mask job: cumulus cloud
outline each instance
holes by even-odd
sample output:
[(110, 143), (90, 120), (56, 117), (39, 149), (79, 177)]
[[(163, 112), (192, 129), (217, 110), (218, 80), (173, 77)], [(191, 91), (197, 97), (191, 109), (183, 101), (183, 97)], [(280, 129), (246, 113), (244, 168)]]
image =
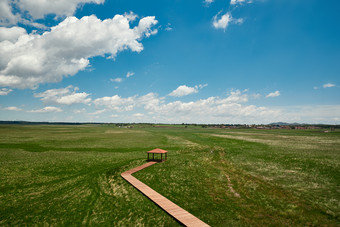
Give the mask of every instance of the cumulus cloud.
[(112, 82), (116, 82), (118, 83), (122, 82), (122, 78), (116, 78), (112, 79), (111, 77), (110, 81)]
[(52, 103), (57, 104), (70, 105), (80, 103), (87, 104), (91, 102), (91, 98), (88, 98), (89, 94), (85, 93), (86, 92), (78, 93), (76, 92), (80, 89), (77, 87), (69, 86), (65, 88), (47, 90), (41, 93), (38, 93), (34, 94), (34, 97), (41, 98), (41, 100), (45, 103)]
[(8, 0), (0, 0), (0, 25), (12, 25), (16, 23), (17, 23), (18, 19), (19, 19), (19, 15), (14, 15), (12, 12), (12, 7), (11, 5), (12, 1)]
[(233, 98), (227, 97), (228, 98), (211, 97), (194, 101), (188, 102), (176, 101), (153, 106), (152, 113), (161, 121), (172, 122), (176, 123), (185, 122), (211, 123), (218, 122), (244, 122), (245, 119), (250, 122), (261, 119), (274, 117), (278, 115), (279, 111), (274, 110), (264, 107), (259, 107), (252, 105), (244, 105), (237, 102), (233, 102)]
[(136, 107), (143, 107), (147, 110), (151, 111), (155, 109), (159, 105), (164, 102), (164, 97), (159, 98), (157, 94), (153, 93), (149, 93), (141, 97), (137, 95), (126, 98), (123, 98), (117, 95), (115, 95), (111, 97), (104, 97), (96, 99), (92, 102), (94, 103), (96, 108), (103, 108), (106, 110), (111, 110), (119, 112), (127, 111), (131, 111)]
[(7, 107), (3, 108), (3, 110), (14, 111), (22, 111), (22, 109), (14, 106), (9, 106), (11, 107)]
[(9, 93), (13, 91), (12, 89), (5, 88), (1, 88), (0, 91), (0, 96), (5, 96), (9, 94)]
[(39, 28), (46, 29), (46, 26), (35, 22), (37, 19), (41, 19), (49, 14), (56, 15), (55, 19), (73, 15), (78, 7), (87, 3), (101, 4), (105, 0), (74, 0), (44, 1), (22, 0), (18, 1), (8, 0), (0, 0), (0, 25), (11, 26), (20, 23)]
[(115, 95), (111, 97), (104, 97), (95, 99), (93, 102), (97, 108), (100, 107), (104, 106), (106, 108), (120, 112), (123, 111), (131, 111), (135, 105), (135, 96), (127, 98), (121, 98), (120, 96), (116, 95)]
[(339, 116), (340, 110), (340, 105), (305, 105), (301, 106), (288, 106), (281, 108), (281, 112), (280, 121), (305, 123), (316, 124), (324, 123), (325, 124), (339, 124), (340, 120)]
[(189, 87), (185, 85), (182, 85), (180, 86), (169, 94), (169, 96), (180, 97), (195, 93), (198, 93), (198, 90), (203, 88), (207, 86), (207, 84), (201, 84), (193, 87)]
[(14, 26), (14, 27), (9, 28), (5, 27), (0, 27), (0, 42), (7, 40), (11, 42), (16, 42), (20, 36), (24, 35), (26, 34), (26, 30), (23, 28)]
[(128, 72), (126, 75), (127, 79), (128, 78), (134, 75), (136, 73), (132, 72)]
[(220, 11), (218, 14), (214, 16), (213, 21), (213, 27), (216, 29), (223, 29), (225, 30), (228, 26), (230, 24), (239, 24), (243, 23), (243, 19), (242, 18), (236, 19), (233, 18), (230, 12), (228, 12), (225, 14), (221, 16), (220, 15)]
[[(102, 108), (109, 111), (115, 111), (119, 112), (137, 110), (138, 112), (143, 114), (143, 121), (151, 121), (156, 119), (160, 122), (170, 122), (174, 123), (189, 122), (206, 123), (227, 122), (231, 122), (235, 123), (244, 122), (245, 118), (249, 122), (263, 122), (263, 119), (268, 119), (268, 122), (276, 120), (281, 111), (268, 108), (245, 104), (248, 100), (250, 95), (247, 94), (247, 90), (242, 91), (236, 90), (233, 91), (227, 96), (223, 98), (217, 97), (211, 97), (194, 101), (184, 102), (180, 101), (168, 102), (165, 101), (165, 97), (158, 97), (158, 94), (152, 93), (142, 96), (132, 96), (127, 98), (123, 98), (117, 95), (110, 97), (105, 97), (97, 99), (94, 102), (97, 108)], [(126, 118), (127, 121), (133, 121), (133, 118), (129, 119)], [(145, 113), (141, 112), (140, 109), (144, 109)], [(131, 115), (133, 117), (137, 116)]]
[(231, 21), (232, 19), (231, 15), (229, 12), (223, 15), (219, 18), (218, 19), (219, 14), (215, 15), (213, 19), (213, 24), (214, 28), (219, 29), (226, 29), (226, 28)]
[(237, 89), (236, 91), (231, 91), (229, 96), (225, 99), (222, 100), (226, 102), (227, 103), (239, 103), (248, 102), (249, 97), (247, 93), (245, 93), (249, 90), (244, 90), (242, 93), (241, 91)]
[(329, 88), (337, 86), (336, 85), (331, 83), (327, 83), (323, 85), (323, 88)]
[(45, 113), (58, 112), (62, 112), (62, 109), (57, 107), (51, 106), (47, 106), (41, 109), (33, 110), (27, 112), (36, 113)]
[(280, 96), (280, 92), (279, 91), (275, 91), (275, 92), (270, 93), (265, 97), (268, 98), (276, 97)]
[(199, 92), (197, 91), (199, 90), (195, 87), (189, 87), (185, 85), (182, 85), (180, 86), (169, 94), (169, 96), (180, 97), (195, 93)]
[(158, 106), (164, 103), (165, 98), (163, 97), (157, 97), (159, 96), (155, 93), (149, 93), (145, 95), (138, 98), (135, 102), (137, 104), (141, 106), (144, 106), (144, 110), (145, 109), (152, 112), (153, 111), (157, 109), (157, 105)]
[(227, 27), (231, 24), (241, 24), (245, 21), (244, 20), (243, 18), (233, 18), (231, 14), (234, 8), (238, 7), (239, 5), (251, 3), (254, 2), (251, 0), (231, 0), (230, 2), (230, 6), (228, 10), (229, 11), (222, 15), (220, 15), (223, 10), (222, 10), (213, 17), (213, 21), (212, 24), (215, 29), (221, 29), (226, 30)]
[(70, 76), (75, 75), (78, 71), (83, 70), (89, 65), (89, 58), (96, 56), (106, 56), (114, 59), (118, 52), (128, 49), (135, 52), (139, 52), (143, 50), (143, 46), (139, 41), (144, 37), (157, 33), (157, 30), (152, 30), (152, 28), (158, 21), (152, 16), (141, 18), (137, 26), (130, 28), (131, 14), (127, 15), (116, 15), (111, 19), (101, 20), (94, 16), (86, 16), (80, 19), (73, 17), (68, 17), (63, 21), (49, 31), (42, 34), (22, 34), (14, 41), (5, 40), (0, 43), (0, 86), (4, 86), (24, 89), (29, 88), (33, 89), (42, 83), (60, 82), (64, 76)]
[(39, 1), (25, 0), (21, 0), (16, 2), (17, 5), (23, 12), (27, 12), (26, 11), (35, 19), (43, 18), (46, 15), (50, 14), (54, 14), (58, 16), (68, 16), (73, 15), (77, 8), (78, 7), (86, 3), (92, 3), (99, 4), (104, 3), (104, 0), (69, 0), (47, 1)]

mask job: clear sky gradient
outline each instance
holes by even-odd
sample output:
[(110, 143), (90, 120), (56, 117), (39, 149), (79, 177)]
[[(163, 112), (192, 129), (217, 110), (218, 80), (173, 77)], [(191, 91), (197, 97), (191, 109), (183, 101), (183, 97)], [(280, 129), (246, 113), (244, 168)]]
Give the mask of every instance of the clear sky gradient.
[(0, 120), (52, 121), (75, 122), (136, 122), (169, 123), (268, 123), (281, 121), (288, 122), (340, 124), (340, 2), (333, 0), (320, 1), (316, 0), (167, 0), (160, 1), (105, 0), (79, 0), (38, 2), (33, 0), (22, 0), (18, 1), (0, 0)]

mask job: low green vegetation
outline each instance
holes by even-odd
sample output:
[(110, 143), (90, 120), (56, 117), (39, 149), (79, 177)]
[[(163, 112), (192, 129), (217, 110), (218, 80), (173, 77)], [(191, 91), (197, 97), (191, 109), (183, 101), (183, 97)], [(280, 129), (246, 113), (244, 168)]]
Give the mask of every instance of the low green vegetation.
[(120, 128), (109, 125), (0, 125), (0, 226), (15, 225), (85, 225), (138, 226), (175, 226), (180, 224), (120, 177), (120, 173), (145, 163), (146, 159), (146, 151), (156, 148), (161, 148), (169, 151), (168, 161), (154, 165), (133, 175), (177, 204), (212, 226), (261, 226), (266, 225), (277, 226), (340, 226), (340, 131), (306, 130), (212, 129), (199, 127), (169, 126), (156, 127), (143, 125), (134, 125), (134, 128)]

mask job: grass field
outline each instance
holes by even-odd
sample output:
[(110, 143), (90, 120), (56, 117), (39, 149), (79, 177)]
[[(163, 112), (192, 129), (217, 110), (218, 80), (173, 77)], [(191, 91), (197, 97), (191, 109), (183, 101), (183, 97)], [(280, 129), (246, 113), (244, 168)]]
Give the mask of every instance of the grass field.
[(90, 225), (133, 226), (175, 226), (179, 224), (120, 177), (120, 173), (144, 163), (146, 158), (146, 151), (156, 148), (161, 148), (169, 151), (169, 161), (154, 165), (135, 174), (137, 178), (199, 218), (212, 226), (261, 226), (265, 225), (280, 226), (340, 226), (340, 131), (325, 133), (320, 130), (250, 130), (205, 129), (198, 127), (137, 127), (130, 129), (117, 128), (107, 125), (84, 125), (74, 126), (52, 125), (0, 125), (0, 225)]

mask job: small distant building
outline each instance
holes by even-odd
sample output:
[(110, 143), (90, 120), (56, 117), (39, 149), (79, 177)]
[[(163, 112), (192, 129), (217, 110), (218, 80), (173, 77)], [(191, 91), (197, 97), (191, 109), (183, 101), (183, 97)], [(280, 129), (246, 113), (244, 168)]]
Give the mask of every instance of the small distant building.
[[(158, 149), (154, 149), (150, 151), (147, 151), (147, 161), (158, 161), (162, 162), (167, 160), (167, 155), (168, 151), (157, 148)], [(160, 159), (155, 158), (155, 154), (159, 156), (160, 153)], [(150, 154), (152, 154), (152, 159), (150, 159)], [(163, 157), (163, 153), (164, 155), (164, 160)]]

